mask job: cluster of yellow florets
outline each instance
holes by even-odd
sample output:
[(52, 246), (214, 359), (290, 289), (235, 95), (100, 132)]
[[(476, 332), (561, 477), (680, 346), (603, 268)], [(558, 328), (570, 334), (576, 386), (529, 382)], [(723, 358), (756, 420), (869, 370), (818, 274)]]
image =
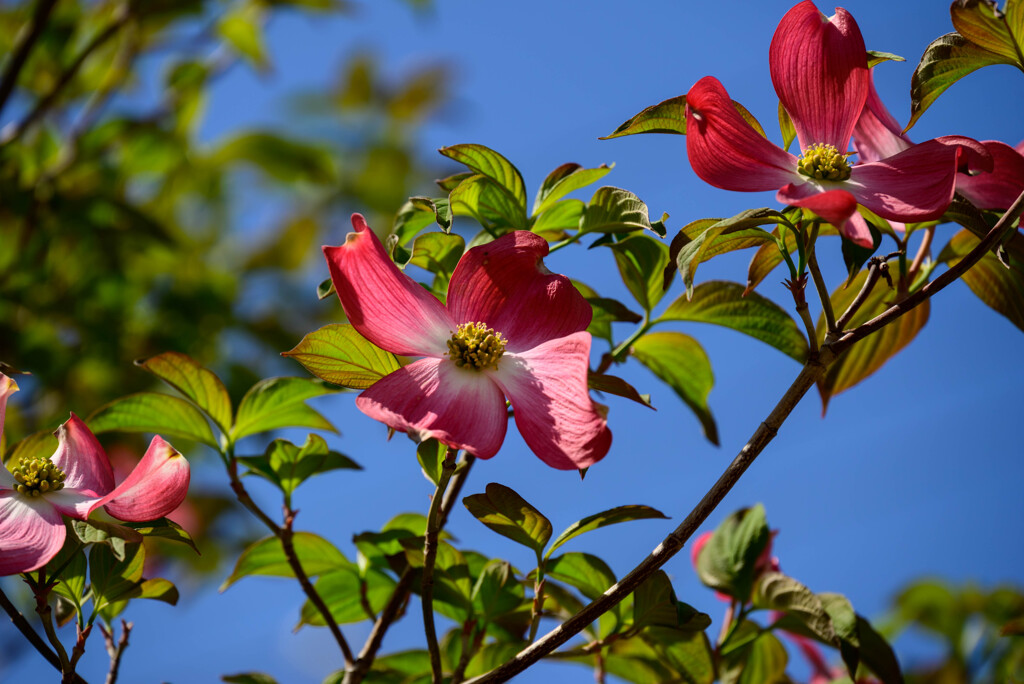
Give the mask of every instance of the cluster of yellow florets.
[(501, 333), (497, 332), (480, 322), (470, 322), (459, 325), (447, 344), (449, 351), (449, 356), (458, 367), (479, 370), (497, 366), (498, 361), (504, 353), (507, 342)]

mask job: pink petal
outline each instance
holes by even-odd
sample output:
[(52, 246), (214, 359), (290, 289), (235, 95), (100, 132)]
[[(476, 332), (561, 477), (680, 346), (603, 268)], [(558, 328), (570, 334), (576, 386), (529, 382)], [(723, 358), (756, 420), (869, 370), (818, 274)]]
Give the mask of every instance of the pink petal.
[(916, 222), (940, 219), (952, 200), (957, 169), (961, 162), (978, 156), (978, 150), (955, 141), (964, 138), (948, 138), (925, 141), (882, 161), (855, 165), (851, 171), (851, 179), (843, 184), (859, 202), (883, 218), (891, 221)]
[(874, 86), (873, 77), (869, 79), (868, 97), (853, 132), (853, 145), (858, 155), (860, 163), (878, 161), (897, 154), (910, 147), (913, 143), (903, 134), (902, 129), (881, 101)]
[(49, 504), (59, 512), (69, 517), (81, 520), (87, 519), (93, 510), (97, 508), (103, 497), (97, 493), (87, 490), (70, 489), (66, 486), (62, 490), (45, 493), (44, 497)]
[(155, 436), (144, 456), (124, 481), (100, 502), (109, 514), (119, 519), (131, 522), (141, 522), (159, 519), (174, 511), (185, 500), (190, 480), (190, 469), (187, 460), (160, 436)]
[[(421, 359), (386, 376), (360, 394), (355, 405), (367, 415), (399, 431), (406, 432), (418, 440), (434, 438), (452, 447), (465, 450), (480, 458), (491, 458), (499, 449), (504, 439), (508, 420), (504, 396), (488, 372), (461, 369), (448, 359), (427, 358)], [(504, 364), (507, 353), (498, 364)]]
[(589, 333), (580, 332), (550, 341), (524, 352), (504, 355), (493, 375), (511, 401), (517, 426), (529, 448), (548, 465), (563, 470), (586, 468), (603, 458), (610, 448), (611, 434), (604, 417), (590, 397), (587, 384), (591, 338)]
[[(993, 165), (991, 172), (974, 175), (958, 173), (956, 177), (956, 190), (979, 208), (1006, 210), (1024, 190), (1024, 151), (1017, 150), (1004, 143), (997, 141), (983, 141), (984, 145), (992, 157)], [(1024, 142), (1019, 146), (1024, 150)]]
[(868, 247), (873, 245), (872, 237), (865, 221), (856, 211), (857, 201), (851, 193), (842, 189), (823, 190), (815, 183), (808, 182), (801, 185), (788, 185), (777, 192), (778, 201), (794, 206), (807, 208), (839, 229), (844, 236), (857, 244)]
[(456, 323), (482, 322), (505, 336), (509, 352), (532, 348), (545, 341), (585, 330), (592, 319), (592, 308), (565, 276), (551, 273), (541, 259), (548, 254), (548, 244), (542, 237), (527, 231), (515, 231), (486, 244), (469, 249), (457, 265), (448, 288), (448, 309)]
[(0, 438), (3, 434), (6, 405), (8, 397), (19, 389), (17, 385), (13, 379), (0, 372)]
[(387, 351), (406, 356), (442, 356), (447, 350), (447, 341), (455, 327), (444, 306), (424, 288), (399, 270), (389, 257), (378, 239), (360, 214), (352, 214), (352, 222), (355, 232), (348, 234), (344, 245), (323, 248), (337, 293), (350, 323), (368, 340)]
[(42, 497), (25, 497), (12, 491), (0, 491), (0, 576), (33, 571), (44, 565), (57, 554), (65, 541), (66, 529), (60, 514)]
[(54, 433), (58, 440), (58, 448), (51, 460), (66, 473), (65, 486), (66, 490), (87, 490), (102, 497), (114, 488), (114, 477), (110, 462), (99, 442), (86, 425), (72, 412), (71, 417)]
[(711, 539), (713, 532), (709, 531), (703, 533), (694, 540), (692, 544), (691, 555), (691, 562), (696, 568), (698, 557), (703, 549)]
[(732, 191), (758, 191), (771, 190), (801, 179), (797, 172), (797, 158), (760, 136), (735, 109), (727, 92), (716, 78), (708, 76), (698, 81), (686, 95), (687, 103), (687, 153), (691, 166), (700, 178), (713, 186)]
[(815, 143), (831, 144), (844, 153), (868, 93), (868, 72), (865, 45), (857, 24), (846, 10), (838, 7), (833, 17), (825, 18), (810, 0), (806, 0), (792, 8), (782, 19), (773, 37), (769, 52), (769, 63), (772, 81), (780, 100), (792, 118), (802, 150)]

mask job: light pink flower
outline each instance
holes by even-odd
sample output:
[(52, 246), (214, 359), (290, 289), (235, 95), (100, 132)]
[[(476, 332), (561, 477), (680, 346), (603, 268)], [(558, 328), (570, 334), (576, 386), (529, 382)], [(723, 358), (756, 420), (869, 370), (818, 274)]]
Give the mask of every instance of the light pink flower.
[(844, 236), (860, 245), (872, 246), (870, 231), (855, 209), (859, 203), (888, 221), (913, 222), (937, 219), (943, 214), (953, 198), (954, 179), (964, 150), (951, 139), (928, 141), (883, 158), (850, 166), (846, 159), (851, 134), (865, 104), (870, 85), (865, 46), (857, 24), (848, 12), (839, 7), (833, 17), (824, 17), (810, 0), (794, 6), (781, 20), (770, 45), (769, 64), (773, 86), (795, 126), (802, 156), (798, 158), (765, 139), (738, 113), (721, 82), (710, 76), (700, 79), (687, 94), (687, 153), (695, 173), (711, 185), (733, 191), (761, 191), (777, 189), (776, 199), (784, 204), (808, 208), (840, 229)]
[[(190, 475), (188, 462), (158, 435), (154, 437), (145, 455), (125, 480), (115, 488), (111, 465), (102, 447), (88, 428), (77, 416), (71, 413), (71, 418), (57, 429), (58, 448), (52, 457), (18, 465), (13, 473), (0, 466), (0, 576), (32, 571), (46, 564), (64, 545), (66, 530), (62, 515), (85, 521), (97, 507), (103, 506), (110, 515), (125, 521), (139, 522), (157, 519), (174, 510), (186, 496)], [(0, 373), (0, 430), (8, 396), (18, 389), (14, 381)]]
[(611, 434), (604, 417), (589, 395), (587, 383), (591, 337), (585, 330), (592, 317), (591, 308), (566, 277), (550, 273), (541, 262), (549, 248), (543, 237), (519, 230), (467, 251), (453, 272), (445, 305), (396, 267), (360, 214), (352, 215), (353, 231), (342, 246), (323, 248), (334, 284), (349, 322), (370, 342), (397, 355), (424, 357), (384, 377), (359, 395), (355, 405), (369, 416), (420, 440), (433, 437), (452, 447), (465, 450), (481, 458), (491, 458), (500, 448), (508, 425), (505, 397), (511, 401), (517, 425), (528, 447), (547, 464), (558, 469), (586, 468), (601, 459), (610, 448)]

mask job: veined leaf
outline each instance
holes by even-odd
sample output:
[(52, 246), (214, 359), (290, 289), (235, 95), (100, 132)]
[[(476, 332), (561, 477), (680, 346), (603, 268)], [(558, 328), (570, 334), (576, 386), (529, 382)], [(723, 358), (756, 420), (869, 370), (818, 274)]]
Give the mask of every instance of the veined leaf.
[[(295, 577), (294, 572), (289, 564), (280, 540), (274, 535), (260, 540), (252, 544), (242, 552), (231, 574), (219, 589), (223, 591), (244, 577), (258, 575), (284, 577)], [(296, 554), (307, 576), (316, 576), (343, 568), (354, 567), (336, 547), (324, 538), (308, 532), (295, 532), (292, 539)]]
[(494, 531), (534, 550), (539, 559), (552, 533), (552, 527), (549, 520), (511, 488), (497, 483), (491, 483), (486, 486), (485, 493), (472, 495), (464, 498), (463, 503), (472, 515)]
[(460, 235), (437, 232), (428, 232), (418, 236), (413, 244), (412, 256), (409, 262), (410, 264), (424, 269), (436, 275), (443, 276), (445, 281), (449, 280), (465, 248), (465, 241)]
[(696, 287), (690, 300), (683, 295), (676, 299), (660, 317), (658, 321), (694, 321), (715, 324), (736, 330), (768, 344), (801, 363), (805, 360), (808, 350), (807, 341), (794, 320), (781, 307), (754, 292), (744, 295), (743, 285), (726, 281), (709, 281)]
[(223, 432), (227, 433), (231, 429), (232, 410), (230, 398), (226, 388), (217, 375), (200, 365), (188, 356), (177, 352), (167, 352), (147, 359), (136, 361), (136, 365), (151, 373), (182, 393), (208, 415)]
[[(998, 8), (997, 4), (991, 0), (959, 0), (951, 5), (950, 12), (953, 25), (957, 32), (971, 43), (987, 51), (995, 54), (1021, 66), (1018, 50), (1024, 48), (1024, 26), (1012, 26), (1006, 19), (1012, 18), (1012, 14), (1004, 15)], [(1017, 0), (1009, 0), (1007, 7), (1018, 4)], [(1014, 36), (1014, 30), (1019, 31), (1018, 35)]]
[[(372, 619), (386, 604), (395, 586), (395, 581), (383, 573), (372, 569), (367, 572), (365, 577), (361, 578), (354, 567), (346, 567), (324, 574), (317, 580), (315, 587), (323, 599), (336, 622), (340, 624), (354, 623)], [(325, 626), (327, 622), (312, 603), (306, 601), (301, 610), (301, 619), (299, 625)]]
[(378, 347), (361, 336), (351, 324), (330, 324), (308, 334), (291, 351), (283, 352), (282, 356), (294, 358), (311, 373), (322, 380), (338, 385), (355, 389), (364, 389), (401, 367), (395, 355)]
[[(635, 134), (648, 133), (686, 134), (686, 96), (682, 95), (668, 99), (658, 104), (648, 107), (622, 124), (611, 134), (599, 139), (604, 140)], [(733, 101), (733, 106), (737, 111), (762, 137), (766, 137), (764, 130), (756, 119), (750, 113), (747, 109), (737, 102)]]
[[(735, 216), (721, 220), (707, 226), (708, 219), (691, 224), (681, 232), (689, 240), (680, 246), (676, 259), (677, 266), (689, 294), (693, 292), (693, 282), (696, 270), (699, 264), (721, 253), (775, 241), (769, 233), (757, 227), (770, 224), (790, 224), (789, 220), (783, 213), (770, 209), (764, 208), (745, 211)], [(725, 242), (722, 238), (735, 234)], [(690, 232), (686, 230), (691, 226), (695, 226)], [(700, 230), (695, 236), (690, 233)]]
[[(1009, 255), (1009, 268), (989, 251), (963, 275), (962, 279), (974, 293), (988, 306), (1006, 317), (1024, 332), (1024, 263)], [(955, 235), (938, 256), (938, 261), (947, 263), (951, 266), (955, 265), (980, 242), (969, 230), (962, 230)]]
[(586, 598), (593, 600), (600, 596), (617, 581), (614, 573), (606, 563), (596, 556), (587, 553), (569, 552), (546, 561), (545, 570), (546, 576), (565, 583), (579, 590)]
[(199, 550), (191, 536), (185, 529), (173, 521), (165, 518), (154, 521), (138, 523), (127, 522), (123, 525), (135, 530), (144, 537), (155, 537), (184, 544), (193, 549), (199, 555)]
[(245, 436), (287, 427), (299, 427), (335, 431), (334, 427), (317, 412), (304, 404), (306, 400), (336, 391), (317, 381), (304, 378), (280, 377), (262, 380), (251, 387), (241, 400), (231, 438), (236, 441)]
[(832, 644), (836, 643), (836, 634), (830, 617), (820, 599), (800, 582), (779, 572), (767, 572), (759, 577), (755, 586), (753, 601), (756, 607), (782, 612), (797, 619), (822, 641)]
[(759, 504), (748, 509), (741, 509), (723, 520), (699, 554), (695, 563), (698, 576), (705, 585), (743, 601), (749, 600), (757, 571), (757, 561), (769, 543), (771, 536), (766, 520), (763, 506)]
[(591, 184), (604, 177), (615, 166), (602, 165), (592, 169), (586, 169), (578, 164), (567, 163), (558, 167), (545, 178), (535, 199), (533, 210), (533, 215), (539, 215), (551, 208), (561, 198), (576, 190)]
[(624, 233), (642, 230), (653, 230), (649, 217), (648, 206), (634, 194), (626, 190), (610, 186), (604, 186), (595, 191), (579, 224), (580, 233)]
[(476, 144), (459, 144), (439, 149), (441, 154), (465, 165), (475, 172), (493, 180), (512, 197), (525, 218), (526, 212), (526, 195), (525, 186), (521, 175), (517, 168), (502, 155), (482, 145)]
[(570, 540), (584, 533), (610, 525), (635, 520), (659, 518), (668, 519), (665, 515), (656, 509), (643, 505), (623, 505), (588, 516), (572, 524), (555, 539), (545, 555), (549, 557), (558, 548)]
[(650, 401), (650, 394), (642, 395), (629, 383), (619, 377), (588, 371), (588, 387), (593, 390), (626, 398), (652, 409), (654, 408)]
[(583, 201), (575, 199), (566, 199), (556, 202), (535, 217), (531, 231), (550, 241), (563, 238), (568, 231), (578, 230), (581, 219), (586, 211), (586, 205)]
[(612, 250), (623, 282), (643, 309), (649, 313), (657, 304), (665, 294), (664, 284), (662, 275), (669, 259), (667, 246), (660, 241), (646, 235), (635, 235), (609, 245)]
[(397, 212), (391, 233), (397, 238), (397, 245), (404, 246), (420, 231), (433, 223), (439, 226), (445, 233), (449, 233), (451, 228), (451, 215), (448, 198), (410, 197)]
[(472, 217), (484, 226), (492, 229), (528, 229), (528, 222), (524, 208), (497, 181), (482, 174), (474, 174), (463, 180), (449, 195), (449, 201), (452, 214)]
[(205, 417), (194, 405), (183, 399), (174, 396), (154, 393), (138, 393), (117, 399), (94, 412), (86, 421), (90, 429), (95, 433), (114, 431), (156, 433), (166, 437), (180, 437), (204, 443), (216, 449), (220, 448)]
[(695, 414), (701, 423), (705, 437), (715, 445), (719, 443), (716, 423), (707, 405), (707, 398), (713, 384), (713, 375), (709, 359), (697, 341), (685, 334), (674, 332), (655, 332), (642, 336), (633, 343), (630, 353), (670, 387)]

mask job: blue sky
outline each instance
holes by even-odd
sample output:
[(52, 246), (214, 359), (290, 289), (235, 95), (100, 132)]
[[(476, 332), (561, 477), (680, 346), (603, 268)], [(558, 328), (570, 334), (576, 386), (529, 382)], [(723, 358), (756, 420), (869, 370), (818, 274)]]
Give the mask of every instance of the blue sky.
[[(203, 135), (211, 140), (244, 126), (287, 122), (286, 95), (327, 85), (345, 56), (370, 48), (396, 76), (425, 63), (451, 63), (455, 74), (455, 101), (424, 132), (421, 154), (429, 160), (438, 146), (479, 142), (505, 154), (522, 171), (531, 194), (550, 170), (564, 162), (617, 165), (602, 182), (631, 190), (647, 202), (654, 217), (668, 211), (670, 236), (691, 220), (775, 204), (771, 194), (733, 194), (703, 184), (687, 165), (684, 137), (647, 135), (609, 141), (596, 140), (645, 107), (683, 93), (703, 75), (715, 75), (762, 123), (777, 143), (776, 98), (768, 76), (767, 51), (775, 26), (791, 2), (741, 0), (728, 7), (713, 3), (584, 1), (496, 3), (438, 0), (434, 10), (417, 14), (396, 0), (363, 1), (356, 16), (315, 20), (283, 14), (268, 29), (274, 72), (264, 77), (237, 67), (215, 86)], [(764, 502), (783, 570), (818, 591), (844, 592), (860, 613), (878, 617), (901, 584), (923, 575), (993, 584), (1024, 579), (1024, 499), (1019, 495), (1024, 453), (1017, 428), (1024, 369), (1018, 360), (1022, 333), (957, 282), (933, 300), (930, 321), (918, 339), (873, 377), (833, 400), (825, 419), (813, 390), (708, 523), (707, 530), (735, 508)], [(553, 520), (556, 531), (593, 512), (630, 502), (656, 506), (673, 520), (634, 522), (584, 536), (570, 549), (598, 554), (621, 576), (644, 557), (681, 520), (741, 447), (800, 370), (793, 359), (737, 333), (696, 323), (672, 327), (697, 338), (711, 357), (716, 381), (710, 399), (723, 445), (718, 449), (703, 440), (698, 423), (677, 398), (634, 362), (614, 370), (652, 397), (657, 413), (610, 396), (613, 449), (586, 477), (551, 470), (531, 454), (513, 429), (498, 457), (476, 465), (464, 493), (479, 493), (489, 481), (511, 486)], [(184, 585), (178, 608), (136, 601), (128, 617), (137, 623), (122, 669), (123, 681), (209, 681), (231, 671), (263, 670), (286, 682), (316, 682), (340, 664), (328, 633), (308, 628), (292, 635), (302, 594), (293, 582), (255, 578), (218, 595), (215, 588)], [(323, 476), (300, 489), (298, 527), (319, 532), (354, 559), (350, 533), (375, 529), (399, 511), (426, 511), (431, 487), (418, 471), (412, 443), (400, 436), (386, 443), (385, 428), (356, 411), (348, 394), (319, 403), (344, 433), (331, 442), (363, 464), (366, 471)], [(850, 2), (869, 49), (900, 53), (908, 62), (883, 64), (875, 72), (880, 95), (901, 123), (909, 119), (909, 77), (926, 44), (952, 29), (944, 2)], [(958, 83), (932, 107), (911, 133), (916, 141), (953, 133), (1017, 144), (1024, 136), (1019, 115), (1024, 99), (1024, 75), (1008, 67), (994, 67)], [(586, 282), (605, 295), (629, 301), (609, 254), (565, 249), (548, 260), (548, 267)], [(523, 571), (530, 569), (531, 552), (488, 531), (458, 506), (449, 524), (460, 546), (510, 560)], [(666, 565), (680, 598), (720, 618), (722, 607), (697, 581), (685, 551)], [(744, 280), (750, 252), (702, 264), (697, 280)], [(593, 681), (586, 668), (544, 664), (515, 681)], [(386, 652), (422, 644), (417, 606), (385, 642)], [(831, 282), (838, 282), (842, 264), (836, 239), (822, 241), (818, 252)], [(227, 490), (221, 470), (198, 462), (194, 484)], [(81, 670), (105, 672), (103, 645), (95, 636)], [(758, 291), (791, 311), (777, 274), (766, 280)], [(28, 656), (9, 675), (17, 682), (41, 670), (37, 657)], [(924, 641), (901, 640), (910, 661), (930, 653)], [(346, 627), (351, 642), (363, 643), (368, 624)], [(945, 225), (935, 238), (939, 248), (956, 230)], [(273, 511), (273, 493), (252, 486)], [(667, 304), (683, 291), (678, 281), (663, 301)], [(337, 243), (349, 227), (338, 225)]]

